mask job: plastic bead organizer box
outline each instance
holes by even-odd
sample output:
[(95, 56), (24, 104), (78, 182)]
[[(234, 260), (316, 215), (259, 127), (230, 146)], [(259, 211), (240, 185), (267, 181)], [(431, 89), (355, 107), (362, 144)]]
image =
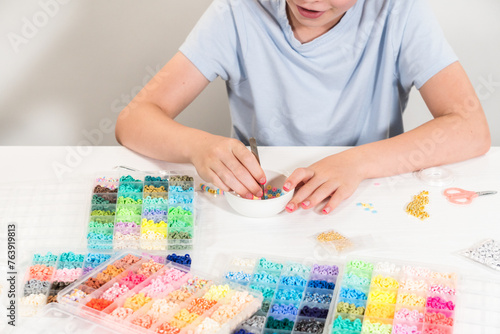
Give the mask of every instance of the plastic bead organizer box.
[(241, 324), (234, 333), (240, 334), (261, 333), (271, 334), (300, 333), (323, 333), (327, 316), (336, 291), (336, 284), (342, 266), (336, 262), (316, 263), (305, 263), (296, 259), (273, 258), (263, 257), (259, 258), (246, 255), (232, 258), (225, 270), (224, 278), (228, 281), (236, 282), (246, 286), (250, 289), (261, 292), (264, 299), (260, 309), (254, 316)]
[[(187, 268), (165, 261), (158, 262), (155, 257), (122, 251), (57, 294), (58, 305), (50, 304), (42, 309), (42, 314), (52, 314), (61, 308), (70, 313), (67, 318), (76, 320), (80, 325), (84, 320), (87, 325), (80, 333), (92, 333), (102, 326), (117, 329), (122, 333), (163, 333), (190, 333), (285, 334), (290, 333), (395, 334), (399, 333), (424, 334), (495, 334), (500, 333), (500, 320), (497, 309), (500, 298), (500, 286), (495, 282), (461, 279), (455, 274), (455, 270), (407, 262), (402, 263), (384, 259), (348, 258), (344, 265), (332, 263), (304, 263), (299, 260), (251, 257), (236, 257), (226, 266), (223, 278), (217, 283), (193, 272), (189, 273)], [(237, 314), (235, 305), (241, 305), (242, 299), (231, 300), (233, 291), (248, 292), (254, 299)], [(32, 319), (27, 325), (37, 329), (37, 322), (51, 320)], [(215, 305), (208, 301), (214, 294), (221, 298)], [(222, 311), (233, 316), (230, 320), (218, 317)], [(206, 295), (212, 285), (216, 286), (210, 295)], [(63, 326), (63, 320), (58, 320), (58, 326)], [(203, 315), (194, 316), (195, 310)]]
[(136, 254), (123, 251), (118, 254), (58, 294), (58, 302), (80, 316), (89, 319), (94, 319), (96, 323), (116, 330), (122, 333), (231, 333), (238, 324), (247, 319), (259, 309), (262, 302), (262, 296), (237, 284), (220, 283), (189, 271), (189, 269), (173, 263), (161, 264), (146, 256), (141, 257)]
[(395, 334), (452, 334), (454, 329), (457, 297), (457, 274), (453, 272), (445, 272), (424, 266), (383, 262), (375, 262), (359, 260), (348, 262), (342, 280), (338, 299), (334, 311), (331, 327), (331, 333), (345, 334), (366, 333)]
[(93, 183), (87, 237), (87, 247), (94, 250), (119, 249), (167, 250), (189, 250), (193, 248), (195, 229), (195, 202), (194, 179), (192, 175), (187, 173), (165, 173), (156, 174), (134, 173), (109, 173), (96, 177)]
[[(111, 258), (112, 253), (88, 253), (82, 250), (77, 251), (36, 253), (33, 255), (31, 263), (27, 267), (22, 285), (22, 294), (19, 300), (19, 309), (21, 317), (28, 317), (35, 316), (46, 304), (57, 303), (57, 294), (62, 290), (83, 276), (94, 270), (98, 266)], [(169, 262), (176, 263), (186, 267), (191, 266), (191, 259), (189, 254), (183, 255), (172, 254), (162, 255), (143, 254), (154, 260), (156, 262), (162, 264)]]
[(263, 293), (264, 299), (261, 310), (238, 327), (234, 334), (280, 334), (303, 333), (345, 334), (500, 334), (500, 321), (498, 309), (500, 298), (500, 285), (496, 282), (490, 282), (468, 277), (459, 277), (455, 269), (440, 266), (373, 258), (348, 257), (342, 265), (334, 262), (304, 264), (302, 260), (267, 258), (260, 258), (246, 255), (233, 258), (225, 270), (225, 278)]
[[(153, 312), (146, 316), (156, 300), (140, 295), (141, 289), (161, 274), (149, 270), (158, 266), (150, 263), (147, 276), (139, 266), (150, 262), (145, 258), (125, 273), (114, 271), (104, 273), (111, 279), (101, 285), (85, 286), (80, 279), (69, 288), (81, 285), (79, 291), (65, 290), (58, 295), (59, 307), (76, 310), (74, 317), (83, 316), (87, 319), (98, 320), (101, 325), (118, 325), (122, 333), (124, 328), (133, 332), (139, 328), (143, 334), (148, 325), (152, 334), (159, 327), (158, 333), (199, 333), (278, 334), (296, 333), (393, 334), (469, 334), (475, 331), (457, 331), (456, 320), (461, 322), (464, 315), (456, 312), (457, 299), (462, 302), (457, 277), (450, 272), (441, 274), (439, 269), (430, 269), (425, 265), (393, 263), (377, 260), (348, 260), (344, 276), (341, 264), (326, 271), (331, 280), (316, 280), (303, 271), (299, 274), (301, 266), (292, 266), (285, 260), (268, 260), (268, 265), (281, 263), (281, 269), (270, 267), (261, 272), (262, 266), (256, 262), (250, 268), (242, 269), (242, 265), (233, 263), (228, 269), (224, 278), (247, 287), (243, 288), (213, 281), (210, 284), (230, 293), (247, 291), (254, 298), (260, 300), (254, 310), (250, 308), (232, 319), (225, 327), (207, 320), (202, 327), (197, 328), (217, 310), (208, 304), (193, 305), (187, 303), (204, 296), (205, 290), (197, 290), (173, 309), (171, 304), (159, 306), (159, 318), (154, 322)], [(98, 176), (93, 183), (87, 240), (90, 251), (117, 250), (124, 247), (148, 250), (192, 249), (195, 225), (194, 181), (186, 174), (140, 174), (129, 173), (118, 175), (105, 173), (106, 177)], [(487, 318), (489, 331), (482, 332), (500, 334), (500, 321), (489, 319), (488, 307), (498, 307), (491, 302), (485, 306), (473, 304), (482, 319)], [(84, 266), (80, 257), (71, 259), (47, 260), (54, 273), (59, 269)], [(191, 285), (207, 287), (206, 278), (178, 284), (183, 280), (169, 282), (169, 294), (178, 290), (198, 289)], [(47, 299), (47, 286), (27, 286), (27, 291), (34, 294), (37, 288), (42, 289)], [(233, 305), (227, 294), (216, 305)], [(417, 283), (404, 287), (409, 278), (416, 280), (421, 277), (425, 284)], [(118, 321), (110, 320), (107, 313), (117, 310)], [(189, 313), (200, 306), (204, 313), (196, 317)], [(183, 269), (169, 263), (160, 270)], [(481, 291), (474, 296), (485, 299), (490, 291)], [(106, 270), (98, 268), (90, 275), (95, 278)], [(295, 274), (283, 281), (288, 268)], [(402, 293), (406, 290), (418, 289), (419, 284), (421, 289), (414, 293)], [(498, 285), (492, 296), (500, 298)], [(314, 264), (310, 265), (309, 274), (315, 273)], [(288, 293), (279, 294), (283, 287), (288, 288)], [(150, 219), (154, 228), (148, 230)], [(107, 292), (108, 299), (99, 298)], [(190, 230), (190, 235), (180, 234)], [(360, 274), (357, 282), (354, 274)], [(308, 285), (315, 280), (316, 286)], [(115, 298), (110, 304), (108, 298)]]

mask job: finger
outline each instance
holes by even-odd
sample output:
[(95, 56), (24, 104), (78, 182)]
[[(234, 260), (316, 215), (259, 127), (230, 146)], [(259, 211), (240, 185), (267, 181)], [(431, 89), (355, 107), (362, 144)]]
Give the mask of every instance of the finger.
[(216, 173), (211, 170), (210, 169), (209, 175), (210, 173), (210, 180), (209, 182), (213, 184), (213, 185), (226, 192), (231, 190), (217, 175)]
[(260, 184), (264, 184), (267, 182), (265, 174), (256, 157), (242, 144), (233, 149), (233, 153), (235, 156), (241, 163), (249, 172), (255, 181), (256, 180)]
[(204, 181), (212, 184), (220, 189), (224, 191), (228, 191), (230, 190), (228, 186), (223, 183), (213, 170), (209, 169), (205, 169), (201, 170), (202, 169), (197, 169), (198, 174)]
[(339, 186), (331, 182), (326, 182), (312, 192), (312, 194), (305, 199), (301, 204), (302, 208), (307, 209), (309, 209), (315, 206), (326, 198), (332, 195), (332, 194), (338, 187)]
[(349, 197), (353, 193), (345, 187), (340, 186), (333, 194), (327, 204), (323, 207), (322, 212), (324, 215), (328, 214), (337, 208), (340, 203)]
[(212, 167), (212, 171), (217, 175), (221, 182), (241, 196), (248, 199), (252, 199), (253, 195), (234, 175), (231, 170), (228, 169), (225, 164), (219, 161), (216, 165)]
[(294, 196), (291, 201), (292, 201), (297, 205), (299, 205), (304, 208), (309, 208), (310, 206), (310, 202), (308, 199), (314, 192), (324, 184), (319, 178), (313, 178), (306, 183), (294, 194)]
[(225, 165), (232, 173), (239, 182), (254, 195), (259, 197), (263, 196), (262, 190), (260, 186), (249, 171), (241, 163), (236, 157), (232, 156), (222, 161)]
[(288, 212), (292, 212), (296, 210), (300, 206), (306, 207), (308, 206), (303, 204), (304, 200), (310, 196), (315, 190), (321, 186), (323, 182), (318, 178), (312, 178), (299, 189), (295, 193), (291, 201), (287, 204), (286, 208)]
[(296, 188), (295, 187), (301, 182), (306, 183), (314, 176), (314, 174), (313, 170), (305, 168), (298, 168), (287, 178), (283, 187), (284, 191), (289, 191)]

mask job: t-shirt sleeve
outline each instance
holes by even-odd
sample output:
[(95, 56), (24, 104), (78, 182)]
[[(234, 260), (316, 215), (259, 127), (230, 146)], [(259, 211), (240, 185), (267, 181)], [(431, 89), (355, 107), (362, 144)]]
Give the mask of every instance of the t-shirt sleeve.
[(237, 34), (233, 10), (236, 10), (231, 4), (231, 0), (215, 0), (202, 16), (179, 49), (200, 71), (211, 82), (219, 76), (224, 80), (236, 79), (234, 77), (239, 73), (238, 66), (238, 53), (239, 37)]
[[(413, 0), (407, 12), (398, 17), (403, 20), (401, 34), (398, 39), (400, 46), (397, 56), (397, 67), (399, 79), (403, 87), (409, 89), (414, 85), (418, 90), (432, 77), (446, 67), (459, 60), (445, 38), (442, 30), (438, 22), (426, 0)], [(401, 0), (405, 2), (409, 0)]]

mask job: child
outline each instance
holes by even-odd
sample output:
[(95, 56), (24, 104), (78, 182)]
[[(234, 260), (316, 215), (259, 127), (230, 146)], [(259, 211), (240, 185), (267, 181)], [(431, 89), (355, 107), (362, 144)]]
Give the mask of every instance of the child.
[[(247, 198), (262, 195), (258, 182), (265, 183), (265, 175), (246, 145), (248, 138), (255, 136), (259, 145), (276, 145), (353, 146), (338, 154), (328, 156), (308, 167), (295, 170), (285, 183), (285, 191), (303, 184), (286, 207), (290, 213), (300, 207), (310, 209), (329, 197), (321, 212), (328, 214), (355, 191), (360, 182), (365, 179), (395, 175), (433, 166), (461, 161), (486, 153), (490, 146), (490, 135), (484, 112), (467, 76), (445, 39), (425, 0), (215, 0), (200, 20), (178, 52), (119, 115), (116, 130), (117, 140), (123, 145), (151, 157), (172, 162), (192, 162), (203, 179), (226, 191), (230, 189)], [(217, 75), (226, 81), (233, 125), (232, 138), (226, 138), (183, 126), (174, 120)], [(403, 133), (402, 116), (412, 85), (418, 88), (434, 119), (409, 132)]]

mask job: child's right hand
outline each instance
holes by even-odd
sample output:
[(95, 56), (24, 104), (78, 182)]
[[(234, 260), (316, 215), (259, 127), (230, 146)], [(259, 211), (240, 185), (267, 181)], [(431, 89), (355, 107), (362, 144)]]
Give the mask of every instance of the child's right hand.
[[(153, 158), (166, 161), (183, 163), (189, 161), (195, 166), (199, 174), (205, 181), (210, 182), (224, 191), (233, 190), (242, 197), (251, 198), (263, 195), (258, 181), (265, 182), (265, 175), (256, 159), (248, 148), (238, 140), (209, 134), (203, 131), (183, 126), (174, 120), (203, 90), (209, 83), (208, 79), (179, 51), (144, 88), (122, 112), (118, 119), (116, 129), (117, 138), (122, 145)], [(172, 142), (184, 143), (182, 145), (163, 145)]]
[(252, 199), (254, 195), (259, 197), (263, 196), (261, 188), (258, 183), (265, 184), (266, 180), (265, 174), (255, 157), (247, 147), (240, 140), (213, 135), (207, 133), (202, 139), (194, 143), (190, 156), (190, 160), (195, 167), (199, 175), (206, 181), (211, 183), (225, 191), (233, 190), (241, 196), (245, 198)]

